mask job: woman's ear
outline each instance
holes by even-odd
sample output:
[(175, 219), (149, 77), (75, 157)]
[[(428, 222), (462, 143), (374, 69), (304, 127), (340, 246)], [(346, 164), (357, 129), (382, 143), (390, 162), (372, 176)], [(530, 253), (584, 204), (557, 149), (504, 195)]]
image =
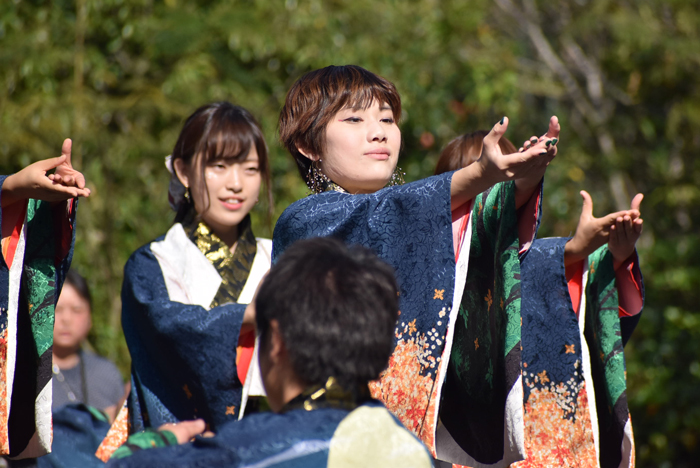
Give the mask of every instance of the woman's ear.
[(188, 166), (182, 159), (178, 158), (173, 161), (173, 168), (177, 177), (180, 181), (186, 188), (190, 188), (189, 179), (189, 175), (188, 177), (189, 170)]
[(317, 161), (321, 158), (320, 157), (311, 153), (300, 147), (297, 147), (298, 151), (304, 156), (308, 159), (312, 161)]

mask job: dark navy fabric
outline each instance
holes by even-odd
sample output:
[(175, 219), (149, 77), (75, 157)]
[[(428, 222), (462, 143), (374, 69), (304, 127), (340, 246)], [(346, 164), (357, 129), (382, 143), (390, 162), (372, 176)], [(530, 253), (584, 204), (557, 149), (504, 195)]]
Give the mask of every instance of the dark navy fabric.
[(192, 468), (199, 467), (240, 467), (254, 464), (267, 459), (265, 466), (292, 468), (325, 468), (327, 464), (329, 443), (340, 422), (349, 414), (349, 410), (329, 408), (310, 411), (299, 409), (280, 414), (267, 412), (252, 414), (237, 422), (226, 424), (214, 438), (198, 438), (190, 444), (138, 451), (128, 457), (110, 461), (107, 466), (124, 468), (137, 467), (159, 468), (172, 467)]
[(136, 432), (148, 427), (156, 428), (165, 423), (202, 418), (215, 430), (228, 421), (237, 420), (243, 387), (237, 376), (236, 361), (236, 350), (246, 304), (227, 304), (207, 310), (200, 306), (170, 301), (159, 263), (151, 251), (149, 244), (136, 251), (126, 264), (122, 292), (122, 325), (132, 360), (132, 389), (129, 399), (131, 432)]
[(63, 407), (53, 413), (53, 441), (51, 453), (37, 459), (37, 468), (88, 468), (104, 466), (104, 463), (95, 456), (95, 452), (110, 428), (110, 424), (105, 416), (101, 417), (82, 404), (70, 404)]
[[(450, 309), (454, 291), (455, 265), (452, 232), (450, 189), (452, 172), (399, 186), (386, 188), (374, 193), (353, 195), (331, 191), (309, 196), (290, 205), (280, 217), (275, 227), (273, 239), (273, 264), (294, 241), (314, 237), (335, 237), (349, 245), (358, 244), (374, 250), (379, 257), (394, 267), (400, 291), (401, 322), (407, 323), (416, 319), (415, 328), (424, 333), (431, 330), (436, 336), (446, 336), (448, 320), (438, 320), (440, 310)], [(445, 346), (443, 341), (432, 348), (429, 354), (434, 357), (440, 357)], [(434, 379), (438, 366), (428, 366), (424, 371)]]
[[(545, 370), (551, 381), (579, 385), (583, 384), (583, 375), (576, 363), (582, 361), (578, 320), (570, 298), (565, 272), (564, 255), (564, 247), (569, 238), (536, 239), (521, 264), (521, 281), (522, 295), (521, 304), (522, 326), (521, 332), (522, 346), (522, 362), (526, 364), (524, 370), (527, 374), (538, 374)], [(524, 401), (527, 402), (532, 387), (524, 384)], [(564, 346), (576, 343), (574, 352)], [(549, 386), (539, 382), (535, 385), (543, 387)], [(571, 406), (573, 410), (571, 417), (575, 417), (575, 406)]]

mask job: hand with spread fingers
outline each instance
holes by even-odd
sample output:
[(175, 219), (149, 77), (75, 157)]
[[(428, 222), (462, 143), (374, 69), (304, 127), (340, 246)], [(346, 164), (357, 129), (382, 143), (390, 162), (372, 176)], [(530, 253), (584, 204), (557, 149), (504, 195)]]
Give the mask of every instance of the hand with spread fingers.
[(608, 248), (613, 256), (615, 270), (630, 257), (634, 252), (636, 243), (642, 232), (643, 222), (639, 208), (644, 196), (640, 193), (635, 196), (631, 203), (630, 209), (626, 214), (616, 217), (614, 223), (610, 228), (610, 237), (608, 243)]
[[(72, 167), (70, 158), (71, 154), (71, 139), (66, 139), (63, 144), (61, 156), (35, 162), (15, 174), (8, 176), (2, 186), (2, 195), (0, 199), (3, 208), (18, 201), (32, 198), (52, 202), (61, 201), (76, 197), (86, 197), (90, 196), (90, 190), (85, 187), (85, 179), (83, 175)], [(48, 176), (45, 174), (52, 169), (56, 169), (55, 173)]]
[[(603, 245), (608, 244), (617, 266), (629, 257), (634, 250), (634, 244), (641, 233), (642, 221), (640, 217), (639, 206), (643, 197), (642, 193), (635, 196), (630, 210), (618, 211), (599, 218), (593, 217), (593, 202), (590, 195), (585, 191), (580, 192), (583, 199), (583, 205), (578, 225), (574, 237), (567, 242), (565, 249), (565, 264), (570, 265), (586, 258), (593, 252)], [(618, 230), (614, 238), (612, 233)], [(617, 262), (618, 257), (625, 256)]]

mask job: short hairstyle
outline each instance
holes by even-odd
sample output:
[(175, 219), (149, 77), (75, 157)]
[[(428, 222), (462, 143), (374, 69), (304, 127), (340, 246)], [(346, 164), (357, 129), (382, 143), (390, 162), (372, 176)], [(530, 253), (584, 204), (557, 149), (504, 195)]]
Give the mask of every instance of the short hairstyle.
[[(174, 168), (175, 160), (180, 159), (191, 168), (193, 163), (199, 168), (202, 181), (206, 187), (204, 173), (207, 163), (220, 159), (244, 160), (254, 145), (259, 159), (259, 168), (262, 180), (266, 188), (268, 204), (268, 210), (271, 214), (273, 203), (270, 178), (270, 166), (267, 146), (261, 129), (255, 118), (245, 108), (223, 101), (208, 104), (201, 107), (188, 117), (179, 135), (171, 156)], [(190, 210), (192, 201), (183, 200), (178, 208), (175, 222), (181, 222)]]
[[(460, 169), (469, 165), (477, 161), (481, 154), (484, 137), (490, 132), (485, 130), (479, 130), (472, 133), (463, 134), (450, 141), (442, 151), (435, 170), (435, 175)], [(506, 137), (501, 137), (499, 141), (499, 146), (504, 154), (511, 154), (517, 152), (516, 148)]]
[(301, 153), (300, 149), (308, 153), (322, 156), (325, 150), (325, 129), (336, 113), (345, 108), (367, 108), (375, 101), (388, 104), (394, 114), (394, 119), (398, 122), (401, 116), (401, 100), (398, 92), (393, 83), (361, 67), (353, 65), (330, 66), (307, 73), (297, 80), (288, 92), (285, 103), (281, 111), (279, 121), (280, 139), (283, 145), (295, 159), (301, 176), (308, 185), (308, 173), (311, 161)]
[(64, 282), (64, 285), (67, 284), (73, 287), (76, 291), (80, 297), (87, 301), (91, 311), (92, 305), (91, 295), (89, 287), (85, 278), (81, 275), (74, 269), (70, 269), (66, 274)]
[(393, 349), (393, 336), (399, 308), (397, 285), (392, 267), (381, 260), (371, 251), (361, 246), (347, 248), (341, 241), (331, 238), (315, 238), (299, 241), (289, 247), (272, 268), (262, 284), (256, 299), (256, 324), (261, 336), (262, 350), (269, 341), (269, 322), (276, 319), (295, 373), (306, 385), (324, 384), (329, 377), (333, 377), (348, 390), (375, 380), (386, 367)]

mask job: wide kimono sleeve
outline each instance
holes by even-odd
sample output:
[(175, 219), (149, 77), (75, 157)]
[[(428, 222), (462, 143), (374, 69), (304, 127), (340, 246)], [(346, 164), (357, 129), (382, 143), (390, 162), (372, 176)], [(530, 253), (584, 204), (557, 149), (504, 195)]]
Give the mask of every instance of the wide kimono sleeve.
[[(55, 305), (72, 258), (77, 200), (53, 203), (30, 199), (7, 206), (0, 214), (3, 229), (2, 256), (0, 263), (0, 453), (19, 458), (39, 457), (51, 451), (51, 376), (54, 312)], [(6, 178), (0, 176), (0, 187)]]
[[(619, 298), (612, 256), (606, 244), (588, 257), (585, 286), (585, 303), (584, 332), (590, 353), (590, 370), (595, 391), (595, 405), (599, 436), (598, 441), (601, 466), (634, 466), (634, 446), (626, 393), (626, 368), (623, 350), (623, 335), (629, 336), (642, 313), (628, 319), (619, 317)], [(637, 259), (634, 273), (640, 287), (640, 291), (643, 298), (644, 292), (643, 280)]]
[(151, 243), (136, 251), (126, 264), (122, 294), (122, 325), (132, 360), (132, 389), (129, 401), (130, 432), (136, 432), (148, 427), (157, 427), (165, 423), (198, 418), (203, 418), (213, 431), (226, 421), (237, 419), (241, 401), (242, 386), (237, 376), (236, 351), (246, 304), (228, 304), (208, 309), (200, 305), (188, 304), (172, 300), (164, 279), (164, 272), (151, 249)]
[(433, 443), (439, 397), (438, 371), (445, 347), (448, 325), (453, 302), (455, 270), (451, 212), (451, 173), (447, 173), (399, 186), (386, 188), (373, 194), (359, 195), (331, 192), (310, 196), (291, 205), (280, 217), (275, 228), (273, 242), (273, 263), (295, 240), (323, 236), (337, 237), (347, 244), (360, 244), (375, 251), (382, 259), (394, 267), (400, 291), (400, 312), (394, 336), (395, 348), (387, 369), (382, 375), (380, 381), (372, 383), (371, 388), (374, 397), (384, 402), (389, 410), (397, 416), (406, 427), (420, 437), (431, 448)]
[(441, 426), (438, 431), (438, 458), (462, 465), (475, 466), (505, 466), (524, 457), (521, 361), (520, 306), (521, 301), (518, 220), (514, 199), (515, 187), (513, 182), (499, 183), (478, 196), (472, 206), (468, 270), (465, 281), (456, 287), (464, 287), (454, 326), (454, 335), (442, 393), (442, 404), (440, 412)]

